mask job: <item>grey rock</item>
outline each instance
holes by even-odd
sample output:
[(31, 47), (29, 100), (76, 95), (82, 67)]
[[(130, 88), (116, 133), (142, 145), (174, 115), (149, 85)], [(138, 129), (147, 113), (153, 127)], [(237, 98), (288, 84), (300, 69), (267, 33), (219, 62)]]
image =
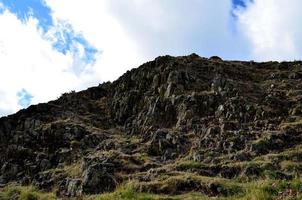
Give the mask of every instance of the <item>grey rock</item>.
[(114, 174), (113, 169), (113, 165), (106, 163), (97, 163), (89, 166), (85, 171), (83, 175), (83, 182), (81, 188), (81, 193), (86, 194), (96, 194), (106, 192), (110, 192), (114, 190), (116, 188), (117, 184)]
[(81, 195), (81, 188), (82, 180), (80, 179), (67, 179), (66, 182), (67, 190), (65, 195), (71, 197), (73, 197)]

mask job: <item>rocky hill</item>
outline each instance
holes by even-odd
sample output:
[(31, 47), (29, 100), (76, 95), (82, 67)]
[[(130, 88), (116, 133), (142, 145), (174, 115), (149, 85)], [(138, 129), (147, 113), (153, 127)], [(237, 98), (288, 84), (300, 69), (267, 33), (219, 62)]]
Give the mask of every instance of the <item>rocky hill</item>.
[[(300, 175), (302, 171), (302, 62), (260, 62), (223, 61), (219, 57), (203, 58), (193, 54), (188, 56), (179, 57), (163, 56), (127, 72), (116, 81), (104, 83), (80, 92), (65, 93), (57, 100), (42, 104), (32, 106), (13, 115), (0, 119), (0, 189), (0, 199), (9, 199), (28, 194), (28, 199), (40, 199), (39, 195), (46, 195), (45, 199), (58, 198), (97, 199), (206, 199), (213, 197), (224, 199), (266, 199), (301, 198), (302, 182)], [(48, 197), (45, 192), (51, 193)]]

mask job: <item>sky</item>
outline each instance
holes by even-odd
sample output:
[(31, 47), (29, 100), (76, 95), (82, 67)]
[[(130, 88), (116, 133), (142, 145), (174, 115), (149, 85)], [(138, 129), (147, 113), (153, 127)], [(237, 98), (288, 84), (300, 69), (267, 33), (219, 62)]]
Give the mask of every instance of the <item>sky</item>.
[(267, 61), (302, 60), (302, 27), (300, 21), (302, 14), (301, 10), (302, 0), (127, 0), (0, 0), (0, 116), (5, 116), (32, 105), (56, 99), (62, 94), (66, 92), (83, 90), (103, 82), (115, 80), (125, 72), (161, 55), (171, 55), (176, 56), (196, 53), (203, 57), (209, 57), (215, 55), (227, 60), (244, 60)]

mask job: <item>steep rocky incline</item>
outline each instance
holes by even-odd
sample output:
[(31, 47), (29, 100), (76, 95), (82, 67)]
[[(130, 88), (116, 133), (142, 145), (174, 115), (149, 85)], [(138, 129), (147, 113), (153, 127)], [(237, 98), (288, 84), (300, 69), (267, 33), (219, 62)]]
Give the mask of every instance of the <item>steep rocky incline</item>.
[(278, 179), (291, 180), (302, 172), (302, 62), (267, 62), (263, 63), (232, 61), (224, 61), (217, 57), (206, 59), (193, 54), (188, 56), (180, 57), (163, 56), (127, 72), (116, 81), (102, 84), (77, 93), (73, 92), (64, 94), (58, 99), (45, 104), (34, 105), (13, 115), (0, 119), (0, 188), (12, 182), (24, 185), (34, 185), (38, 188), (51, 191), (55, 190), (58, 196), (76, 196), (114, 191), (117, 186), (130, 180), (135, 181), (137, 191), (164, 194), (179, 194), (193, 191), (203, 193), (209, 196), (227, 196), (233, 193), (234, 187), (219, 187), (220, 181), (237, 178), (252, 180), (266, 177)]

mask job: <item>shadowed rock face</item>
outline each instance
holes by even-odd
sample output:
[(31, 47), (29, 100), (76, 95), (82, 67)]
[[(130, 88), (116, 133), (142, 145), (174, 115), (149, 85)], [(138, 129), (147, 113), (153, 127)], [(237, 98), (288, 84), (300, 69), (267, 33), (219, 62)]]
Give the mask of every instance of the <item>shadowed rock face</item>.
[[(208, 59), (193, 55), (181, 57), (163, 56), (127, 72), (116, 81), (105, 83), (81, 92), (64, 94), (57, 100), (44, 104), (34, 105), (13, 115), (0, 119), (0, 187), (12, 182), (23, 184), (33, 184), (44, 189), (59, 188), (58, 195), (71, 196), (113, 191), (117, 185), (130, 179), (138, 182), (140, 190), (148, 192), (165, 193), (179, 193), (193, 191), (200, 191), (212, 196), (228, 194), (229, 191), (217, 192), (214, 186), (201, 185), (191, 181), (179, 182), (178, 188), (166, 189), (155, 184), (161, 181), (163, 176), (172, 178), (184, 173), (191, 173), (211, 177), (220, 177), (231, 179), (238, 177), (257, 178), (267, 176), (267, 171), (274, 172), (281, 179), (290, 179), (302, 169), (301, 161), (302, 157), (299, 150), (302, 139), (302, 62), (268, 62), (264, 63), (231, 61), (223, 61), (218, 56)], [(298, 166), (288, 169), (283, 163), (293, 159)]]

